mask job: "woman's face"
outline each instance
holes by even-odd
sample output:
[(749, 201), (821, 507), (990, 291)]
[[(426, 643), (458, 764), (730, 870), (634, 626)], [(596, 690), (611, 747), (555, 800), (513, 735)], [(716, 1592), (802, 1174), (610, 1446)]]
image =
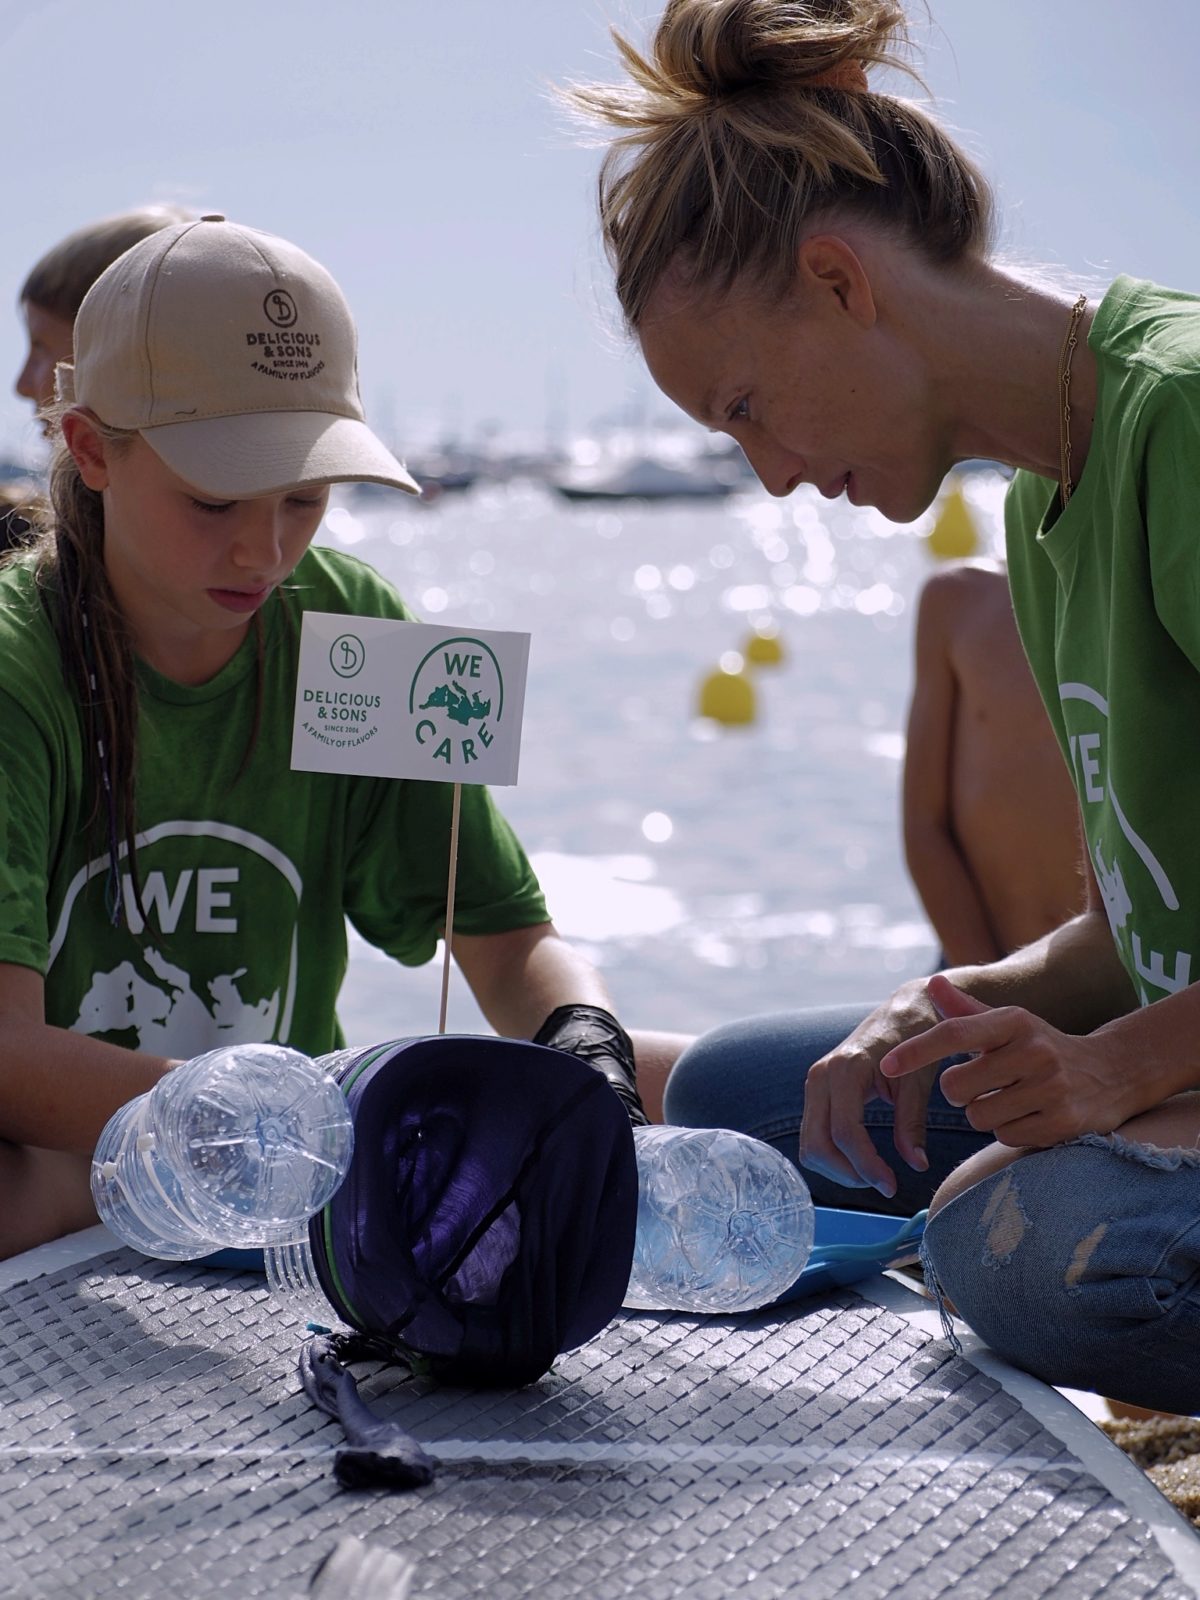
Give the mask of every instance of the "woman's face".
[(76, 412), (64, 419), (64, 431), (87, 484), (103, 493), (105, 518), (105, 566), (113, 592), (130, 626), (139, 653), (155, 667), (178, 680), (198, 682), (216, 673), (235, 653), (255, 614), (278, 585), (287, 579), (307, 549), (324, 515), (329, 491), (325, 485), (242, 500), (220, 501), (173, 474), (140, 435), (115, 447), (102, 441)]
[(72, 357), (73, 326), (71, 322), (29, 301), (22, 301), (22, 307), (28, 338), (28, 350), (25, 362), (15, 382), (15, 392), (39, 409), (55, 398), (55, 366), (60, 361), (70, 361)]
[(639, 332), (643, 356), (658, 387), (693, 419), (736, 440), (767, 491), (781, 497), (807, 482), (828, 499), (845, 494), (854, 506), (875, 506), (892, 521), (911, 521), (931, 503), (952, 460), (938, 439), (938, 424), (918, 361), (900, 338), (889, 333), (861, 283), (828, 275), (807, 283), (803, 292), (776, 304), (737, 290), (717, 302), (660, 290)]

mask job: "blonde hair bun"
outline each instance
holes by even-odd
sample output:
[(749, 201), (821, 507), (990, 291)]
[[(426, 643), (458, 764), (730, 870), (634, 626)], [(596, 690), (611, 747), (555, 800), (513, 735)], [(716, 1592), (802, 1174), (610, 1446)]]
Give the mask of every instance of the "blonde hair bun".
[(770, 91), (786, 87), (831, 87), (829, 81), (845, 64), (904, 66), (896, 46), (907, 46), (906, 17), (894, 0), (669, 0), (653, 40), (652, 57), (662, 87), (690, 99), (717, 100), (755, 90)]
[(870, 89), (864, 73), (884, 65), (911, 73), (905, 12), (895, 0), (669, 0), (645, 54), (617, 32), (613, 35), (628, 78), (621, 84), (574, 85), (563, 92), (576, 111), (615, 130), (599, 177), (599, 206), (606, 247), (615, 269), (617, 294), (629, 326), (636, 330), (659, 283), (669, 270), (695, 290), (725, 291), (742, 278), (774, 293), (785, 290), (794, 273), (797, 247), (816, 219), (857, 218), (885, 227), (940, 264), (982, 254), (990, 244), (992, 208), (989, 186), (968, 157), (923, 107)]

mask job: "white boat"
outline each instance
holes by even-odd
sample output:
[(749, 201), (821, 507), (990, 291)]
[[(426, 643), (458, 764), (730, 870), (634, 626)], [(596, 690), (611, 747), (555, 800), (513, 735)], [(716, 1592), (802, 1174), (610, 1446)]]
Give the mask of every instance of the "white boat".
[(615, 464), (609, 463), (568, 469), (548, 475), (547, 483), (568, 500), (582, 501), (640, 499), (653, 500), (722, 498), (737, 488), (736, 476), (727, 472), (723, 463), (709, 464), (703, 461), (687, 464), (673, 465), (651, 457), (640, 456)]

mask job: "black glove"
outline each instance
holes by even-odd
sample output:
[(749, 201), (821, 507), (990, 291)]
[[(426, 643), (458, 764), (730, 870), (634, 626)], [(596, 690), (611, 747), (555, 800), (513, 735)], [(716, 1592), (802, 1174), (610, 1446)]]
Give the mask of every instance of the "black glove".
[(649, 1120), (642, 1105), (637, 1088), (633, 1045), (627, 1033), (610, 1013), (597, 1006), (577, 1004), (560, 1006), (548, 1017), (534, 1037), (533, 1042), (572, 1054), (603, 1074), (623, 1104), (633, 1127), (648, 1125)]

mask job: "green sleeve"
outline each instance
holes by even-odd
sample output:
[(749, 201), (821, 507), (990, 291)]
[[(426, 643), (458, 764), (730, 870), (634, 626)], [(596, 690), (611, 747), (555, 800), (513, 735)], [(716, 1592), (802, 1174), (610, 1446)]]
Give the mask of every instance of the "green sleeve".
[(1200, 381), (1192, 374), (1158, 383), (1145, 414), (1144, 480), (1141, 489), (1155, 609), (1171, 637), (1195, 669), (1200, 672)]
[[(349, 820), (352, 841), (346, 877), (344, 911), (366, 940), (406, 965), (418, 965), (432, 959), (445, 921), (453, 785), (411, 780), (358, 779), (350, 799)], [(550, 920), (537, 880), (517, 839), (483, 785), (462, 786), (454, 929), (468, 935), (496, 933), (535, 925)]]

